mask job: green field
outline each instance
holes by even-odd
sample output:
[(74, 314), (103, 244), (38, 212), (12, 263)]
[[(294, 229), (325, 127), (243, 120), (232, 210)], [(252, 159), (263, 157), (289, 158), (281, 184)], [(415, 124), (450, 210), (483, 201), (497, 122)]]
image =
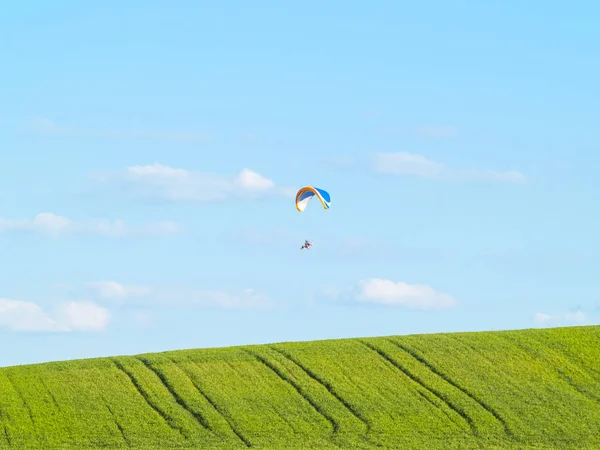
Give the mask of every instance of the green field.
[(0, 448), (224, 448), (303, 448), (413, 448), (438, 449), (504, 448), (521, 449), (600, 448), (600, 326), (550, 329), (383, 337), (179, 351), (133, 356), (48, 363), (0, 369)]

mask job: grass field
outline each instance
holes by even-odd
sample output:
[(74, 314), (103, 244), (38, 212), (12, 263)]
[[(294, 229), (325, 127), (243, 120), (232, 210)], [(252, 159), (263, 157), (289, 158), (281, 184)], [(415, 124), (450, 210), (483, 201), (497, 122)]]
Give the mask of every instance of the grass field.
[(0, 369), (0, 448), (221, 448), (225, 449), (264, 448), (326, 448), (523, 449), (600, 448), (600, 326), (532, 330), (424, 335), (335, 340), (213, 349), (176, 351), (144, 355), (59, 362)]

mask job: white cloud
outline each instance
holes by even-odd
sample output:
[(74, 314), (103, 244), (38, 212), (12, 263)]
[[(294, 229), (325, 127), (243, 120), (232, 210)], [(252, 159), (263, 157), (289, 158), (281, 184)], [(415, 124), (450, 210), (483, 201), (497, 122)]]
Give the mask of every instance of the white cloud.
[(213, 307), (227, 309), (253, 309), (271, 307), (271, 301), (266, 295), (251, 289), (245, 289), (240, 292), (231, 292), (216, 290), (203, 290), (175, 287), (151, 286), (130, 286), (114, 281), (102, 281), (87, 284), (102, 298), (108, 300), (128, 300), (132, 303), (136, 303), (135, 299), (145, 305), (152, 303), (165, 303), (173, 305)]
[(581, 311), (572, 312), (561, 314), (551, 315), (544, 313), (536, 313), (533, 318), (535, 323), (539, 326), (552, 326), (565, 325), (577, 323), (585, 323), (587, 320), (587, 316)]
[(157, 163), (149, 165), (141, 165), (128, 167), (124, 172), (97, 176), (95, 177), (106, 181), (116, 181), (124, 185), (138, 195), (154, 197), (174, 201), (196, 201), (200, 202), (217, 201), (232, 198), (255, 198), (259, 196), (279, 194), (289, 196), (289, 187), (278, 188), (273, 181), (258, 173), (247, 168), (243, 169), (234, 176), (220, 176), (199, 172), (194, 172), (179, 168), (175, 168)]
[(443, 165), (432, 161), (421, 155), (402, 152), (396, 153), (378, 153), (374, 160), (374, 169), (379, 172), (400, 175), (409, 175), (421, 177), (434, 178), (440, 176), (444, 168)]
[(77, 129), (59, 124), (48, 118), (40, 118), (33, 121), (30, 125), (30, 130), (37, 133), (79, 137), (98, 138), (127, 139), (157, 140), (170, 141), (187, 141), (192, 142), (209, 140), (209, 138), (205, 133), (178, 131), (152, 130), (136, 128), (130, 129), (115, 129), (93, 130)]
[(52, 213), (46, 212), (38, 214), (32, 219), (8, 219), (0, 217), (0, 232), (5, 231), (22, 231), (37, 232), (50, 235), (55, 237), (62, 234), (73, 233), (91, 234), (115, 237), (129, 235), (144, 235), (171, 234), (179, 232), (179, 228), (176, 223), (168, 221), (136, 226), (127, 226), (120, 220), (115, 220), (111, 221), (103, 219), (99, 219), (84, 221), (77, 221)]
[(458, 131), (455, 127), (449, 126), (424, 126), (416, 129), (417, 133), (423, 136), (436, 138), (443, 137), (453, 137), (458, 135)]
[(67, 331), (65, 327), (47, 315), (40, 306), (35, 303), (1, 298), (0, 301), (0, 327), (10, 329), (16, 331)]
[(422, 155), (403, 152), (395, 153), (377, 153), (373, 162), (373, 167), (375, 171), (388, 174), (454, 181), (491, 181), (511, 183), (523, 183), (525, 180), (525, 175), (513, 170), (503, 172), (490, 170), (464, 169), (454, 168), (439, 162), (433, 161)]
[(64, 324), (71, 330), (94, 331), (100, 331), (105, 329), (109, 320), (109, 314), (106, 309), (90, 302), (76, 302), (72, 301), (60, 307), (59, 318), (60, 322)]
[(384, 279), (371, 279), (359, 282), (357, 300), (364, 302), (369, 302), (387, 305), (395, 305), (421, 309), (430, 309), (445, 308), (455, 306), (457, 302), (449, 294), (437, 292), (429, 286), (416, 284), (412, 285), (402, 282), (396, 282)]
[(241, 170), (237, 177), (235, 179), (235, 184), (242, 189), (246, 190), (255, 191), (268, 190), (274, 188), (275, 185), (273, 181), (247, 168)]
[(534, 321), (539, 324), (543, 324), (548, 322), (553, 319), (553, 316), (543, 313), (536, 313), (534, 316)]
[(402, 282), (396, 282), (386, 279), (373, 278), (359, 281), (352, 289), (344, 291), (336, 291), (335, 289), (329, 288), (325, 294), (328, 298), (335, 299), (349, 300), (365, 304), (375, 304), (389, 306), (397, 306), (424, 310), (450, 308), (457, 305), (457, 301), (448, 294), (436, 291), (432, 287), (425, 285), (413, 284), (413, 285)]
[(102, 331), (107, 327), (109, 320), (109, 314), (107, 310), (91, 302), (70, 302), (58, 306), (53, 313), (46, 312), (37, 304), (32, 302), (0, 298), (0, 327), (15, 331), (32, 332), (61, 332), (84, 331)]

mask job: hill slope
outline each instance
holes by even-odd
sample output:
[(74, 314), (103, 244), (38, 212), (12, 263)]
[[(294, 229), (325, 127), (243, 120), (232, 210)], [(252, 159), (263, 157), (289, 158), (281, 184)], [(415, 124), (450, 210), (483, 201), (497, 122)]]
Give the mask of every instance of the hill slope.
[(138, 447), (143, 448), (425, 448), (600, 448), (600, 326), (534, 330), (445, 334), (336, 340), (214, 349), (177, 351), (145, 355), (60, 362), (0, 369), (0, 448)]

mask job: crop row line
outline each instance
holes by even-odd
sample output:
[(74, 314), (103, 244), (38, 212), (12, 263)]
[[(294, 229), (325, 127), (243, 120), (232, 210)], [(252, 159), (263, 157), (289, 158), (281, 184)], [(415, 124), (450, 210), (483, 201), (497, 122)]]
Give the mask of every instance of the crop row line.
[(242, 350), (249, 354), (273, 372), (282, 380), (292, 386), (301, 397), (305, 400), (332, 425), (332, 432), (334, 435), (338, 433), (340, 426), (337, 421), (322, 408), (317, 402), (313, 401), (310, 397), (299, 384), (295, 382), (292, 378), (285, 375), (283, 371), (278, 368), (261, 355), (252, 351), (247, 349)]
[(478, 431), (471, 417), (463, 409), (458, 406), (453, 404), (444, 394), (429, 386), (417, 376), (404, 367), (392, 357), (382, 350), (368, 342), (361, 340), (358, 341), (376, 353), (394, 367), (410, 379), (422, 387), (448, 406), (453, 411), (466, 421), (474, 435), (478, 435)]
[(168, 380), (161, 371), (154, 367), (147, 359), (140, 357), (136, 358), (143, 363), (146, 368), (154, 373), (178, 404), (185, 410), (192, 415), (201, 426), (214, 434), (214, 430), (210, 426), (206, 419), (200, 414), (192, 410), (186, 403), (177, 393)]
[(482, 400), (463, 387), (458, 383), (435, 367), (435, 366), (415, 351), (404, 345), (398, 342), (388, 338), (386, 340), (410, 355), (425, 366), (434, 373), (469, 397), (496, 418), (502, 425), (507, 436), (514, 437), (512, 432), (507, 423), (500, 414)]
[[(234, 424), (232, 420), (225, 414), (217, 404), (198, 384), (189, 374), (188, 371), (182, 368), (182, 372), (183, 371), (199, 393), (225, 421), (228, 425), (230, 429), (243, 444), (248, 448), (253, 447), (251, 443), (241, 432)], [(171, 360), (173, 363), (179, 367), (175, 361)]]
[(184, 438), (186, 438), (185, 434), (182, 429), (174, 425), (167, 414), (157, 405), (154, 404), (145, 390), (133, 374), (129, 372), (121, 362), (113, 358), (113, 361), (117, 368), (127, 375), (137, 390), (147, 403), (167, 424), (171, 428), (175, 431), (179, 432)]

